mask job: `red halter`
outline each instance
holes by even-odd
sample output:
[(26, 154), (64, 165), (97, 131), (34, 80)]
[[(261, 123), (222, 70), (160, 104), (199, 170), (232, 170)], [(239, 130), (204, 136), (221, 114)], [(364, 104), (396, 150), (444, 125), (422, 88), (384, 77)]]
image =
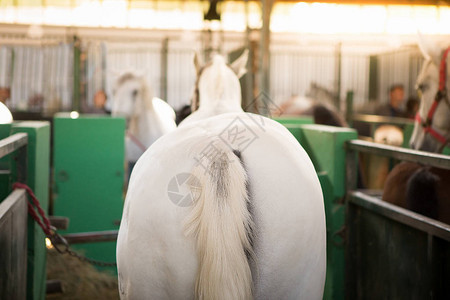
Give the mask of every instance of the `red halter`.
[(425, 134), (428, 133), (442, 144), (442, 150), (450, 141), (450, 140), (436, 131), (432, 126), (433, 117), (437, 107), (441, 100), (448, 101), (447, 95), (446, 82), (446, 60), (448, 55), (450, 51), (450, 47), (444, 51), (440, 64), (439, 75), (439, 89), (435, 97), (433, 104), (428, 112), (427, 117), (425, 121), (420, 117), (419, 113), (416, 114), (416, 121), (424, 127)]

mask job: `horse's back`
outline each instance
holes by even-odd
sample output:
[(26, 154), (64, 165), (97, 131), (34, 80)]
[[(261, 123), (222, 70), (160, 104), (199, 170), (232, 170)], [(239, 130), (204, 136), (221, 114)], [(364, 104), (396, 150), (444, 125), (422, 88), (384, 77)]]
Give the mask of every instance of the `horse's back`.
[(290, 133), (278, 123), (258, 116), (240, 113), (214, 117), (179, 129), (161, 138), (139, 160), (132, 175), (118, 241), (118, 262), (121, 291), (138, 298), (145, 294), (147, 298), (188, 299), (193, 297), (198, 262), (194, 241), (184, 235), (183, 226), (190, 209), (176, 204), (178, 190), (173, 186), (174, 178), (182, 178), (183, 174), (190, 174), (198, 162), (197, 158), (203, 153), (210, 152), (215, 143), (224, 143), (239, 152), (248, 176), (248, 188), (251, 202), (250, 211), (254, 219), (256, 229), (254, 244), (256, 259), (251, 265), (256, 299), (313, 299), (322, 297), (325, 277), (326, 249), (325, 219), (321, 188), (309, 157)]

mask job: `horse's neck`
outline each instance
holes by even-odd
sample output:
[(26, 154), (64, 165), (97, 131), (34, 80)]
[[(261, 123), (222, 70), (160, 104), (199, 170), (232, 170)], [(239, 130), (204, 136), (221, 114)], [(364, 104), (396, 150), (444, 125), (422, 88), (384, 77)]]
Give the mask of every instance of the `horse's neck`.
[(199, 93), (201, 97), (200, 102), (199, 112), (206, 114), (214, 115), (231, 112), (242, 112), (241, 103), (241, 92), (239, 82), (229, 77), (231, 72), (226, 70), (224, 66), (216, 69), (216, 73), (211, 79), (203, 83), (200, 87)]
[(211, 112), (232, 112), (241, 111), (241, 97), (240, 93), (237, 93), (231, 89), (224, 87), (223, 90), (217, 90), (217, 94), (209, 93), (204, 93), (201, 100), (199, 110)]
[(145, 146), (148, 147), (157, 139), (165, 133), (163, 121), (154, 108), (153, 104), (148, 107), (142, 108), (139, 115), (132, 118), (129, 125), (128, 132), (136, 138)]

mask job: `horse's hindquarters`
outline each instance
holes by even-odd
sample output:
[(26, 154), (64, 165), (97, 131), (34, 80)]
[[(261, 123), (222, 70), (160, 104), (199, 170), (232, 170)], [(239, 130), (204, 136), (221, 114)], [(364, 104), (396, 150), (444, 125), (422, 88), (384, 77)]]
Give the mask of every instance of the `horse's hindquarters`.
[[(248, 177), (251, 206), (250, 210), (255, 222), (255, 231), (254, 249), (256, 253), (255, 263), (251, 265), (256, 299), (318, 299), (322, 297), (325, 277), (325, 242), (326, 236), (324, 210), (321, 189), (313, 166), (305, 152), (285, 128), (270, 120), (265, 120), (263, 128), (246, 114), (232, 114), (208, 119), (177, 130), (161, 138), (138, 161), (130, 181), (118, 243), (118, 265), (122, 291), (131, 299), (193, 299), (198, 262), (194, 238), (185, 235), (184, 224), (193, 206), (185, 206), (171, 198), (169, 191), (173, 188), (170, 183), (181, 174), (190, 174), (198, 162), (199, 155), (210, 152), (215, 142), (224, 143), (231, 148), (239, 151)], [(230, 139), (230, 133), (241, 132), (247, 128), (252, 135), (251, 143), (242, 143), (250, 139)], [(236, 126), (238, 130), (227, 132)]]
[(326, 237), (325, 220), (322, 191), (315, 171), (306, 153), (299, 146), (279, 137), (276, 132), (272, 135), (269, 131), (266, 135), (262, 135), (255, 141), (255, 145), (243, 151), (242, 156), (249, 178), (250, 195), (256, 230), (255, 250), (257, 262), (254, 272), (255, 282), (255, 295), (257, 299), (322, 299), (323, 293), (326, 264)]

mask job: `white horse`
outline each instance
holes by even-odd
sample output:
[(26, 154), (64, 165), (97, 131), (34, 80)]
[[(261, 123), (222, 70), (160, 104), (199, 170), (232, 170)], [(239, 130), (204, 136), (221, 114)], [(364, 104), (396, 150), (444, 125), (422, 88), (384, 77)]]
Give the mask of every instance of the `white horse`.
[(221, 56), (215, 56), (212, 62), (198, 73), (198, 109), (175, 130), (156, 141), (139, 160), (132, 174), (118, 237), (117, 256), (120, 296), (124, 299), (322, 299), (326, 267), (326, 229), (322, 192), (314, 167), (305, 151), (285, 127), (274, 121), (257, 115), (244, 113), (241, 107), (241, 92), (237, 74), (241, 74), (246, 62), (246, 56), (229, 66)]
[(9, 124), (13, 122), (13, 117), (10, 111), (7, 107), (7, 106), (0, 102), (0, 124)]
[(412, 148), (425, 151), (436, 152), (441, 152), (446, 144), (448, 145), (450, 138), (450, 99), (448, 93), (450, 86), (450, 47), (442, 48), (435, 45), (430, 41), (421, 37), (420, 48), (425, 58), (425, 61), (417, 80), (416, 86), (420, 91), (422, 95), (418, 113), (416, 117), (416, 122), (410, 142)]
[[(449, 144), (450, 134), (450, 100), (447, 92), (450, 87), (450, 47), (442, 48), (421, 36), (420, 45), (425, 61), (417, 79), (416, 85), (421, 93), (421, 101), (413, 133), (410, 142), (411, 147), (415, 149), (432, 152), (442, 152), (445, 146)], [(388, 176), (384, 187), (383, 200), (414, 211), (445, 223), (450, 224), (450, 170), (424, 166), (418, 163), (402, 162), (395, 167)]]
[(121, 116), (126, 118), (127, 122), (126, 147), (126, 158), (129, 163), (135, 163), (148, 147), (160, 137), (176, 128), (175, 119), (175, 113), (171, 106), (161, 99), (154, 97), (152, 91), (143, 78), (130, 72), (127, 72), (119, 77), (113, 89), (113, 94), (112, 103), (110, 104), (112, 116)]

